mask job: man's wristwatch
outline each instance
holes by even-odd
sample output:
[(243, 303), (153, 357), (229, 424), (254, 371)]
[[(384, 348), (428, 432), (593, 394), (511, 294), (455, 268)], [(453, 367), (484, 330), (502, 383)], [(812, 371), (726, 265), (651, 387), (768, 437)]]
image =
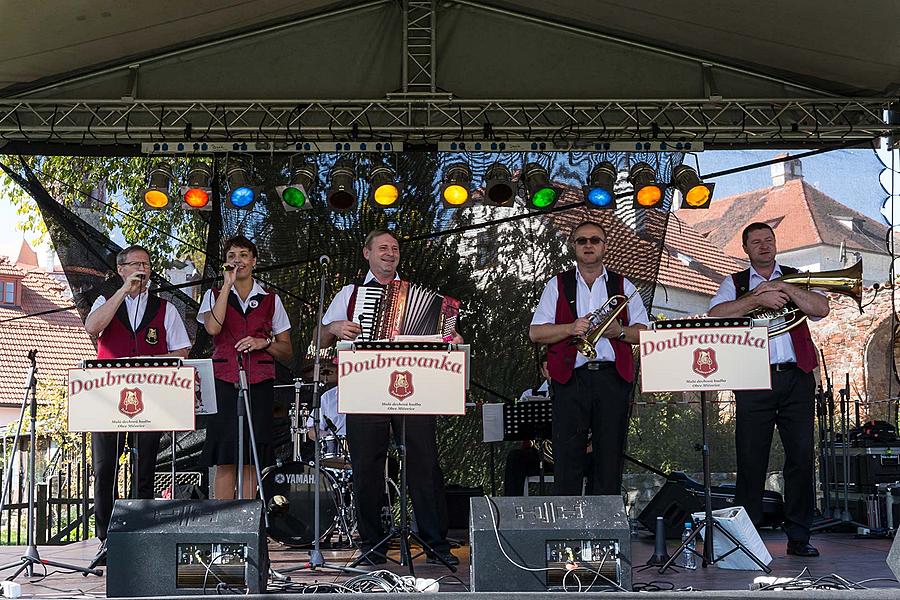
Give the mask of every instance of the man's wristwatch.
[(621, 330), (617, 337), (618, 340), (624, 340), (626, 336), (626, 330), (624, 325), (620, 323)]
[(275, 336), (267, 336), (266, 339), (266, 346), (262, 349), (267, 349), (273, 344), (275, 340)]

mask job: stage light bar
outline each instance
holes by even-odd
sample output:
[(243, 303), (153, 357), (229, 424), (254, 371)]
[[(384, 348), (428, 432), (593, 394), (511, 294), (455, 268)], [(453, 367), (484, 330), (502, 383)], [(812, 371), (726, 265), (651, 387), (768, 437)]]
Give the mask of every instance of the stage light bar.
[(485, 185), (484, 200), (486, 204), (498, 206), (511, 206), (515, 197), (515, 190), (510, 169), (504, 164), (499, 162), (495, 162), (488, 167), (485, 176)]
[(555, 205), (560, 196), (560, 190), (551, 185), (548, 172), (543, 166), (535, 162), (525, 164), (522, 175), (525, 185), (528, 200), (534, 208), (543, 209), (548, 209)]
[(250, 179), (249, 170), (243, 162), (236, 161), (227, 167), (226, 176), (229, 192), (227, 205), (233, 208), (244, 209), (250, 209), (257, 198), (259, 194), (259, 188), (252, 185)]
[(635, 208), (654, 208), (661, 204), (663, 193), (663, 187), (656, 182), (656, 174), (654, 168), (645, 162), (639, 162), (631, 166), (629, 173), (628, 180), (632, 185), (634, 190), (634, 202)]
[(169, 188), (172, 180), (171, 167), (166, 163), (159, 163), (153, 167), (148, 175), (148, 184), (143, 193), (143, 198), (145, 207), (153, 210), (163, 210), (171, 207), (171, 199), (169, 195)]
[(212, 210), (211, 199), (212, 195), (211, 182), (211, 173), (210, 166), (201, 162), (195, 162), (190, 165), (187, 180), (187, 185), (181, 187), (180, 192), (185, 209), (208, 211)]
[(688, 209), (709, 209), (715, 183), (706, 183), (702, 181), (696, 171), (691, 167), (684, 165), (679, 165), (673, 169), (673, 184), (679, 191), (682, 197), (681, 208)]
[(471, 194), (471, 170), (466, 163), (456, 163), (449, 166), (445, 172), (440, 190), (441, 198), (445, 206), (453, 208), (458, 208), (466, 204), (470, 198)]
[(369, 176), (369, 196), (371, 201), (378, 206), (383, 207), (390, 207), (396, 204), (400, 195), (400, 188), (396, 180), (396, 174), (392, 168), (386, 165), (377, 165), (371, 168)]
[(330, 182), (329, 188), (327, 194), (327, 204), (331, 209), (342, 212), (349, 210), (356, 206), (358, 200), (355, 185), (356, 176), (355, 165), (354, 161), (344, 160), (337, 160), (331, 170), (329, 178)]
[(593, 207), (607, 209), (616, 209), (616, 202), (614, 188), (618, 176), (618, 172), (616, 166), (610, 162), (605, 161), (598, 164), (591, 170), (588, 180), (588, 185), (584, 187), (584, 195), (589, 207)]
[(313, 162), (304, 162), (293, 167), (290, 181), (288, 185), (276, 186), (276, 191), (286, 212), (312, 209), (311, 194), (317, 182), (317, 165)]

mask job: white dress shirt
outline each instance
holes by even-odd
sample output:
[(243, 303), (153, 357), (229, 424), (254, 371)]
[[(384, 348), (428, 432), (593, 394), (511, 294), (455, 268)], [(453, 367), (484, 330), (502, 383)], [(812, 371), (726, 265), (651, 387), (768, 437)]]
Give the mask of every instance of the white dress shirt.
[(522, 392), (519, 398), (520, 401), (524, 400), (529, 397), (541, 395), (545, 396), (549, 396), (549, 382), (545, 379), (536, 391), (530, 388)]
[[(171, 352), (192, 346), (191, 342), (180, 314), (175, 306), (170, 302), (166, 302), (166, 311), (164, 317), (164, 326), (166, 335), (167, 351)], [(145, 290), (136, 297), (126, 294), (124, 302), (127, 310), (132, 332), (139, 326), (144, 316), (150, 294)], [(89, 314), (94, 312), (106, 303), (106, 298), (101, 294), (94, 302)]]
[[(596, 279), (593, 286), (589, 287), (576, 267), (576, 308), (578, 317), (583, 317), (604, 305), (608, 301), (607, 286), (608, 273), (605, 267), (601, 276)], [(545, 286), (530, 325), (554, 324), (556, 320), (556, 307), (559, 294), (557, 276), (549, 280)], [(640, 294), (635, 293), (637, 288), (627, 279), (623, 278), (623, 290), (626, 297), (630, 298), (628, 302), (628, 325), (649, 324), (649, 319)], [(597, 361), (615, 361), (615, 356), (610, 340), (601, 336), (596, 345)], [(582, 366), (589, 360), (579, 352), (576, 357), (575, 368)]]
[[(769, 352), (770, 364), (788, 363), (797, 361), (796, 355), (790, 334), (788, 332), (769, 339)], [(737, 300), (737, 293), (732, 276), (727, 276), (722, 281), (716, 294), (710, 302), (710, 309), (725, 302)], [(776, 262), (775, 267), (769, 279), (763, 278), (751, 265), (748, 291), (751, 291), (763, 282), (777, 279), (782, 276), (781, 266)], [(819, 320), (819, 318), (808, 317), (811, 321)], [(816, 293), (822, 293), (816, 289)]]
[[(276, 335), (290, 329), (290, 322), (280, 297), (276, 293), (274, 312), (272, 319), (272, 333)], [(233, 286), (231, 292), (236, 297), (242, 310), (246, 313), (248, 307), (253, 298), (258, 295), (268, 295), (268, 292), (254, 279), (252, 288), (246, 299), (242, 299)], [(211, 288), (205, 292), (197, 317), (197, 321), (201, 323), (205, 323), (205, 314), (212, 311), (215, 302)]]
[[(342, 287), (340, 291), (335, 295), (323, 317), (322, 324), (326, 326), (336, 321), (349, 320), (351, 315), (348, 315), (348, 306), (354, 290), (355, 284), (350, 284)], [(363, 281), (363, 286), (369, 283), (376, 278), (370, 269)], [(394, 281), (399, 280), (399, 275), (395, 273)]]

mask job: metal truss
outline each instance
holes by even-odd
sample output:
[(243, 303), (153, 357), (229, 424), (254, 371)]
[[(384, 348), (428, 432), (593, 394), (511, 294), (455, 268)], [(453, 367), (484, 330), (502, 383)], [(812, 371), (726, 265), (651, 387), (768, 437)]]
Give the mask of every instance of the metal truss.
[(882, 135), (900, 133), (900, 125), (887, 125), (884, 118), (892, 100), (883, 98), (860, 99), (682, 100), (459, 100), (447, 94), (401, 94), (383, 99), (361, 100), (228, 101), (206, 100), (135, 101), (109, 100), (0, 100), (0, 140), (29, 143), (106, 144), (132, 145), (169, 139), (217, 141), (242, 140), (271, 143), (274, 152), (302, 141), (389, 140), (415, 143), (460, 140), (551, 141), (555, 148), (569, 144), (574, 148), (598, 141), (703, 141), (707, 148), (737, 146), (812, 147), (866, 140)]
[(435, 93), (435, 16), (433, 0), (404, 0), (404, 57), (403, 72), (404, 92), (411, 93), (423, 92), (428, 93)]

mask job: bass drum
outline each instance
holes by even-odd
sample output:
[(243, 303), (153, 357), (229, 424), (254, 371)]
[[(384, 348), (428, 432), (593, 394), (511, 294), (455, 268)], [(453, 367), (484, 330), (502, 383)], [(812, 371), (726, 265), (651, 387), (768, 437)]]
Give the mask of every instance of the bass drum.
[(314, 544), (314, 508), (317, 480), (320, 499), (320, 512), (319, 521), (320, 541), (327, 539), (336, 525), (340, 501), (333, 476), (325, 470), (316, 471), (313, 466), (300, 462), (292, 462), (277, 466), (269, 467), (263, 471), (262, 484), (268, 506), (268, 535), (274, 540), (289, 546), (304, 546)]

